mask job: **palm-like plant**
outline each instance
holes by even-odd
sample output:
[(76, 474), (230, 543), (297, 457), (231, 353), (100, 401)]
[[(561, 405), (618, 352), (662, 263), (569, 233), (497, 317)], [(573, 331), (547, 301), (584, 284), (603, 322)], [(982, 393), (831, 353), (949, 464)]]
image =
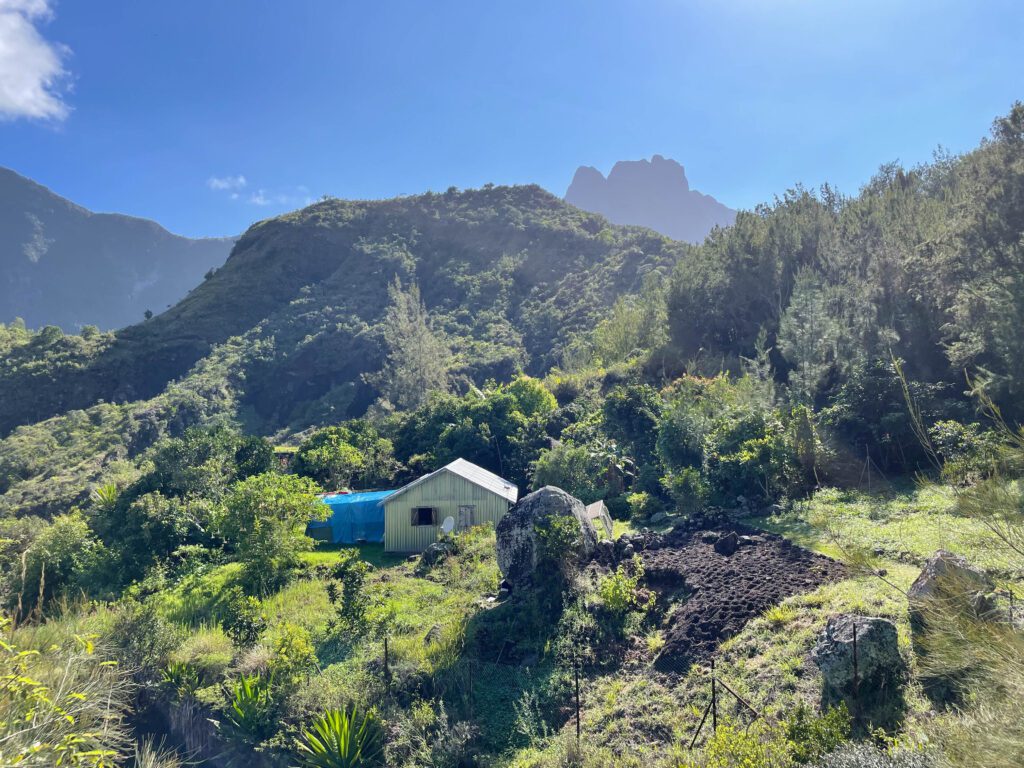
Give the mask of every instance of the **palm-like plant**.
[(330, 710), (315, 720), (312, 728), (304, 731), (302, 738), (297, 741), (299, 768), (351, 768), (380, 765), (383, 757), (383, 740), (381, 727), (375, 715), (369, 711), (360, 716), (354, 704), (349, 710)]
[(261, 735), (268, 724), (273, 702), (270, 683), (257, 674), (241, 677), (227, 693), (230, 706), (225, 715), (228, 722), (238, 730), (250, 736), (257, 737)]

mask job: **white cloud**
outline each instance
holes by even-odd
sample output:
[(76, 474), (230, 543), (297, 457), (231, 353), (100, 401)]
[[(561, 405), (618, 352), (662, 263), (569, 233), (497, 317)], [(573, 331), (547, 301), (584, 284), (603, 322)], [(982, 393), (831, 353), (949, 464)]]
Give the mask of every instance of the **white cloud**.
[(30, 118), (35, 119), (64, 120), (70, 111), (61, 93), (69, 77), (62, 63), (70, 51), (66, 46), (48, 41), (38, 32), (37, 25), (47, 21), (53, 16), (49, 0), (0, 0), (0, 119)]
[(308, 188), (302, 185), (292, 188), (275, 191), (269, 191), (263, 188), (258, 189), (250, 195), (246, 202), (250, 204), (263, 207), (268, 206), (275, 206), (279, 208), (292, 208), (305, 206), (312, 203)]
[(236, 176), (211, 177), (207, 180), (206, 184), (211, 190), (222, 191), (228, 190), (235, 191), (245, 188), (247, 184), (246, 177), (240, 174)]

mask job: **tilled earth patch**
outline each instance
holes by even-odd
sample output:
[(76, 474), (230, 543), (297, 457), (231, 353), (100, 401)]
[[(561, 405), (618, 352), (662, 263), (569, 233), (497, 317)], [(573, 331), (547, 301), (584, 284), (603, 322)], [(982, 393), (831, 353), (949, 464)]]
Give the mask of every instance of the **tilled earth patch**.
[(667, 671), (684, 672), (691, 663), (707, 660), (722, 641), (740, 632), (746, 623), (786, 597), (813, 590), (822, 584), (844, 578), (847, 570), (841, 563), (803, 549), (775, 534), (743, 530), (738, 548), (730, 556), (716, 552), (714, 542), (729, 531), (703, 531), (683, 534), (666, 541), (661, 548), (644, 550), (641, 554), (649, 586), (663, 594), (686, 592), (685, 602), (674, 611), (665, 632), (665, 644), (658, 658), (658, 666)]

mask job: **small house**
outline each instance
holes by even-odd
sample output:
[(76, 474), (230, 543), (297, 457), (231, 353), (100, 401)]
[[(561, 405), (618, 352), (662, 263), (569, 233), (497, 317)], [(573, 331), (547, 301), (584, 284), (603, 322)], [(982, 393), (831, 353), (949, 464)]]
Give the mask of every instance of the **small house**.
[(381, 491), (325, 494), (321, 499), (332, 511), (325, 521), (313, 521), (307, 527), (307, 535), (318, 541), (335, 544), (353, 544), (365, 542), (379, 543), (384, 541), (384, 510), (380, 502), (395, 493), (394, 489)]
[(599, 500), (585, 507), (586, 516), (592, 523), (599, 532), (603, 532), (608, 539), (613, 539), (613, 524), (609, 513), (604, 501)]
[(463, 530), (471, 526), (487, 523), (497, 524), (518, 498), (518, 489), (516, 485), (491, 472), (460, 458), (434, 472), (422, 477), (387, 496), (381, 503), (384, 510), (384, 534), (385, 552), (420, 553), (441, 536), (443, 522), (450, 516), (454, 530)]

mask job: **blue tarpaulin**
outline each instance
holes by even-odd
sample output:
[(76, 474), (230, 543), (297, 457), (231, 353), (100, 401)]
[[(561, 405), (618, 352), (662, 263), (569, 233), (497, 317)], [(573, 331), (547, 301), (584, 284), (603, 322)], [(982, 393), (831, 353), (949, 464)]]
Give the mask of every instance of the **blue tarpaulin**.
[(307, 535), (315, 539), (336, 544), (353, 544), (361, 542), (384, 542), (384, 507), (380, 503), (383, 499), (392, 494), (393, 490), (382, 491), (362, 492), (343, 494), (329, 494), (323, 497), (323, 502), (331, 508), (332, 512), (325, 521), (314, 521), (307, 527)]

